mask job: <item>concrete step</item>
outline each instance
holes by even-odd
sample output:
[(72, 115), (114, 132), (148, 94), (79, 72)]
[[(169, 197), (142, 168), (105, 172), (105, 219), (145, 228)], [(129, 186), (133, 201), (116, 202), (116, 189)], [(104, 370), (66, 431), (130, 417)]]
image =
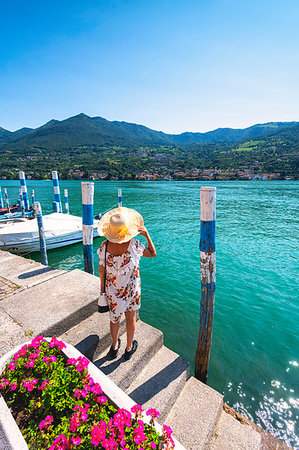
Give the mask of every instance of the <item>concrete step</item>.
[(22, 327), (25, 333), (35, 335), (41, 334), (47, 336), (59, 336), (97, 311), (97, 300), (99, 292), (99, 278), (76, 269), (70, 272), (67, 272), (24, 290), (2, 299), (0, 305), (1, 309)]
[(136, 331), (134, 339), (138, 340), (138, 348), (129, 361), (126, 361), (123, 356), (126, 346), (126, 337), (122, 338), (121, 346), (117, 358), (114, 360), (108, 360), (106, 355), (107, 351), (101, 353), (98, 359), (94, 361), (94, 364), (113, 380), (122, 390), (126, 390), (141, 371), (148, 363), (151, 359), (159, 350), (162, 346), (163, 342), (163, 333), (151, 326), (139, 320), (137, 323)]
[(179, 441), (184, 445), (187, 450), (200, 450), (209, 448), (218, 422), (222, 411), (223, 399), (222, 395), (193, 377), (191, 377), (186, 383), (170, 412), (165, 419), (165, 423), (173, 429), (174, 434)]
[(226, 412), (222, 411), (218, 425), (212, 442), (210, 446), (211, 450), (249, 450), (257, 450), (261, 448), (261, 441), (262, 439), (260, 434), (249, 426), (250, 425), (243, 424), (237, 420), (232, 416)]
[(160, 413), (158, 421), (162, 423), (176, 400), (189, 377), (190, 367), (188, 362), (183, 359), (177, 354), (163, 345), (161, 348), (154, 356), (147, 365), (132, 383), (125, 392), (137, 403), (143, 405), (143, 409), (156, 408)]
[(58, 276), (67, 272), (60, 270), (58, 270), (48, 266), (45, 266), (35, 261), (11, 254), (11, 253), (0, 251), (1, 277), (8, 279), (11, 282), (23, 288), (28, 288)]
[[(61, 339), (77, 348), (82, 353), (90, 360), (93, 361), (102, 352), (107, 351), (110, 347), (112, 342), (110, 332), (110, 328), (109, 313), (100, 314), (96, 312), (70, 329), (60, 336)], [(120, 337), (126, 330), (125, 319), (123, 317), (120, 323)]]

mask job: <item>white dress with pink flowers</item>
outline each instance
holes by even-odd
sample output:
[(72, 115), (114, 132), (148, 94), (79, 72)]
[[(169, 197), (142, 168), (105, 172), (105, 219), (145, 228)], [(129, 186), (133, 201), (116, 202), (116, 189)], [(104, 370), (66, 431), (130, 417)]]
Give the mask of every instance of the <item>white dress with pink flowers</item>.
[[(105, 286), (110, 316), (110, 320), (115, 323), (119, 322), (122, 314), (127, 311), (134, 311), (140, 309), (141, 291), (141, 283), (139, 271), (139, 262), (145, 248), (143, 244), (136, 239), (132, 239), (129, 244), (127, 251), (123, 254), (119, 256), (111, 255), (107, 250), (106, 257), (106, 281)], [(105, 254), (106, 240), (101, 245), (97, 252), (99, 255), (99, 264), (105, 267)]]

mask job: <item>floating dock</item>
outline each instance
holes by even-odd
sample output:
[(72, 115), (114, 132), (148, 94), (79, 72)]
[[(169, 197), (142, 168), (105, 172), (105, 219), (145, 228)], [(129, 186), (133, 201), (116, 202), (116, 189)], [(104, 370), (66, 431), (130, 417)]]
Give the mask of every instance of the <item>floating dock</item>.
[[(173, 429), (175, 437), (189, 450), (214, 449), (228, 450), (237, 449), (288, 449), (286, 445), (274, 438), (265, 431), (223, 404), (223, 396), (219, 393), (190, 375), (189, 363), (163, 345), (163, 333), (141, 320), (137, 321), (136, 338), (140, 344), (131, 361), (125, 361), (123, 356), (126, 340), (123, 336), (119, 355), (114, 361), (108, 361), (106, 355), (111, 344), (108, 313), (97, 314), (97, 301), (100, 284), (100, 278), (76, 269), (68, 272), (55, 269), (7, 252), (0, 251), (0, 357), (16, 346), (25, 342), (37, 335), (56, 336), (73, 345), (108, 376), (137, 403), (141, 404), (146, 408), (157, 408), (160, 412), (159, 423), (165, 423)], [(121, 320), (120, 334), (125, 333), (125, 321)], [(1, 440), (1, 418), (0, 419), (0, 444)]]

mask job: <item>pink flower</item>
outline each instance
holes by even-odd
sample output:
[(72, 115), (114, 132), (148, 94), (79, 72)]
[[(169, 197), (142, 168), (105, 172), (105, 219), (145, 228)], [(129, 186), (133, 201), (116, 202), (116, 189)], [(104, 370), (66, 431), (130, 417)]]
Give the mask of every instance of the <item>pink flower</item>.
[(43, 428), (47, 428), (52, 424), (53, 420), (53, 416), (49, 415), (50, 416), (45, 417), (45, 419), (41, 421), (39, 425), (39, 429), (42, 430)]
[(47, 378), (47, 379), (43, 381), (38, 389), (40, 390), (44, 390), (46, 387), (49, 381), (49, 378)]
[(142, 405), (137, 404), (135, 405), (131, 408), (131, 412), (135, 413), (135, 419), (139, 418), (137, 417), (142, 417), (142, 412), (144, 411), (141, 406)]
[(152, 418), (153, 419), (158, 417), (160, 413), (155, 409), (149, 409), (146, 413), (146, 415), (150, 415)]
[(157, 445), (153, 442), (150, 443), (150, 444), (152, 448), (152, 449), (156, 449)]
[(80, 445), (82, 439), (78, 436), (77, 437), (73, 438), (75, 437), (71, 438), (73, 444), (76, 445)]
[(100, 396), (96, 398), (96, 401), (99, 403), (103, 404), (107, 402), (107, 397), (105, 396)]
[(91, 389), (94, 394), (99, 395), (103, 392), (102, 391), (100, 384), (99, 386), (99, 383), (95, 383), (92, 387)]
[(51, 359), (52, 362), (56, 362), (57, 361), (57, 357), (53, 355), (52, 355), (50, 359)]
[(105, 422), (101, 421), (100, 420), (99, 424), (94, 426), (91, 431), (91, 442), (94, 446), (98, 446), (101, 441), (106, 437), (106, 433), (107, 425)]
[(10, 389), (12, 390), (16, 390), (17, 387), (17, 383), (13, 383), (10, 385)]
[(10, 367), (8, 368), (12, 371), (15, 370), (16, 366), (17, 365), (13, 362), (11, 362), (8, 367)]
[(27, 380), (23, 380), (23, 387), (25, 387), (29, 393), (31, 391), (35, 388), (35, 386), (38, 382), (39, 381), (35, 378), (30, 378)]
[(52, 338), (49, 344), (49, 347), (54, 348), (56, 345), (59, 349), (63, 350), (62, 349), (66, 347), (66, 346), (63, 342), (58, 340), (56, 337), (52, 337)]
[(10, 383), (10, 381), (4, 378), (1, 378), (0, 381), (0, 389), (5, 389), (5, 387), (7, 387)]
[(70, 443), (69, 441), (64, 434), (57, 436), (54, 440), (52, 444), (49, 448), (49, 450), (62, 450), (69, 449), (70, 447)]
[(69, 431), (73, 433), (75, 433), (80, 425), (79, 412), (77, 412), (71, 417), (70, 422)]
[(40, 346), (41, 342), (47, 342), (44, 339), (44, 337), (40, 335), (40, 336), (35, 337), (32, 341), (30, 345), (30, 347), (38, 348)]

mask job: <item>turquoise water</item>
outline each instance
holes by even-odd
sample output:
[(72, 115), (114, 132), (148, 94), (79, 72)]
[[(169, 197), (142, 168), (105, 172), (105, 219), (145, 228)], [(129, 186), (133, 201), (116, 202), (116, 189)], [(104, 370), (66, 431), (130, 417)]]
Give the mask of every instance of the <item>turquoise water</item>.
[[(296, 425), (298, 421), (298, 374), (299, 370), (298, 339), (298, 210), (299, 182), (292, 181), (258, 182), (217, 182), (209, 182), (217, 187), (217, 220), (216, 224), (217, 262), (215, 314), (208, 384), (224, 394), (225, 402), (293, 447), (298, 445)], [(164, 332), (165, 344), (190, 362), (192, 371), (199, 326), (200, 284), (199, 256), (200, 198), (200, 182), (95, 182), (95, 213), (104, 211), (117, 202), (117, 188), (123, 188), (123, 205), (137, 209), (143, 215), (158, 252), (157, 258), (141, 260), (142, 298), (141, 318)], [(83, 268), (82, 245), (77, 245), (48, 252), (50, 266), (64, 269)], [(51, 181), (28, 181), (28, 190), (35, 188), (36, 199), (42, 203), (43, 213), (51, 212), (53, 190)], [(60, 189), (68, 188), (71, 214), (81, 215), (81, 200), (80, 181), (65, 181), (60, 183)], [(10, 197), (18, 195), (19, 181), (1, 181), (1, 187), (7, 186)], [(94, 243), (95, 261), (97, 249), (101, 242), (98, 238)], [(33, 258), (39, 261), (39, 255), (34, 253)], [(99, 267), (96, 261), (95, 270)]]

